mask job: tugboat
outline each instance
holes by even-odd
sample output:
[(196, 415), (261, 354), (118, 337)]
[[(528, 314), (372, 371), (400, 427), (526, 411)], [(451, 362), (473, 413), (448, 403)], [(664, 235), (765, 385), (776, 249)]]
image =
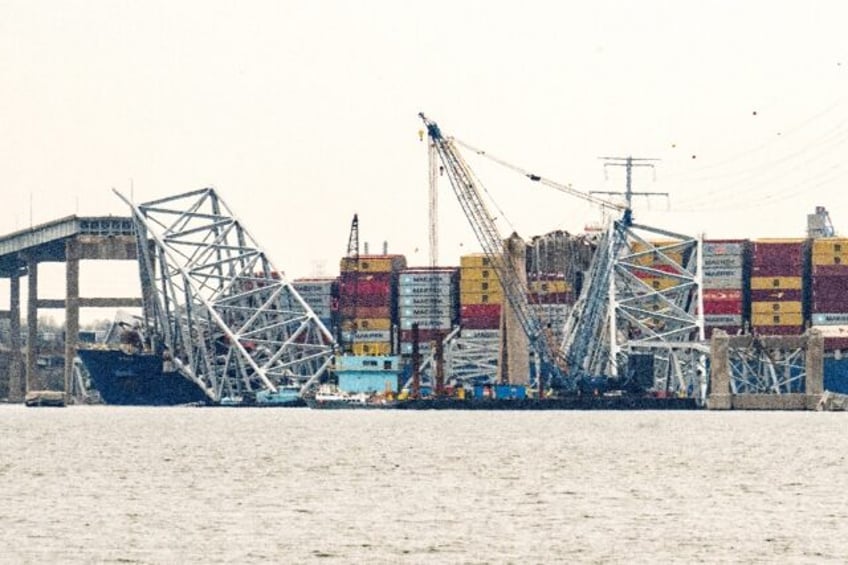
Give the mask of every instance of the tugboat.
[(322, 384), (314, 394), (304, 398), (306, 405), (313, 409), (377, 409), (394, 408), (398, 402), (392, 398), (384, 395), (370, 395), (364, 392), (356, 393), (348, 393), (331, 384)]

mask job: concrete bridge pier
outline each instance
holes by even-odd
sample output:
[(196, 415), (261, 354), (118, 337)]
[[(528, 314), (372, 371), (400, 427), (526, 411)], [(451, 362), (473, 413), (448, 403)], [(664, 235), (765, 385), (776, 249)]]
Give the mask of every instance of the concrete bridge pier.
[[(73, 389), (74, 367), (78, 342), (81, 308), (101, 308), (142, 307), (142, 298), (81, 298), (79, 281), (81, 260), (120, 261), (137, 261), (136, 236), (132, 218), (108, 216), (98, 217), (84, 217), (71, 216), (0, 237), (0, 276), (10, 279), (10, 310), (0, 312), (0, 317), (9, 318), (10, 340), (9, 390), (8, 399), (13, 402), (22, 401), (27, 391), (42, 390), (46, 386), (38, 373), (38, 309), (63, 309), (65, 314), (64, 368), (62, 388), (67, 396)], [(39, 278), (39, 265), (43, 262), (62, 262), (66, 263), (65, 299), (41, 299), (38, 294)], [(22, 354), (20, 276), (27, 276), (26, 333), (26, 352)]]

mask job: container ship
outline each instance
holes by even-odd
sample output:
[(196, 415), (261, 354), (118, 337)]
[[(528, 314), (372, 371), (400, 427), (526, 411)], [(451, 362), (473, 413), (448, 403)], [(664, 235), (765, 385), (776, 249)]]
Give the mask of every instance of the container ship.
[(167, 406), (207, 402), (207, 396), (199, 386), (175, 370), (167, 371), (163, 370), (164, 362), (162, 356), (150, 352), (128, 351), (118, 346), (105, 346), (80, 348), (77, 352), (103, 402), (112, 405), (136, 405)]
[[(526, 386), (504, 386), (503, 368), (498, 366), (504, 293), (495, 272), (483, 254), (461, 256), (459, 267), (407, 268), (399, 257), (367, 256), (359, 258), (369, 273), (380, 263), (385, 269), (380, 276), (358, 274), (350, 258), (343, 259), (339, 303), (340, 343), (344, 350), (365, 360), (370, 355), (375, 366), (383, 359), (401, 368), (388, 386), (384, 374), (342, 370), (334, 379), (337, 398), (321, 407), (340, 407), (367, 403), (363, 394), (370, 394), (376, 405), (398, 409), (588, 409), (599, 408), (646, 409), (695, 407), (690, 398), (679, 399), (651, 389), (649, 380), (643, 380), (640, 386), (605, 378), (573, 395), (551, 398)], [(848, 238), (819, 237), (771, 239), (707, 239), (703, 241), (703, 307), (704, 333), (707, 340), (719, 329), (731, 335), (785, 336), (800, 335), (812, 327), (824, 334), (824, 388), (831, 392), (848, 393), (848, 324), (848, 300), (839, 289), (848, 288)], [(528, 245), (527, 284), (535, 302), (543, 307), (548, 329), (557, 341), (562, 338), (565, 323), (580, 291), (581, 279), (591, 261), (591, 243), (561, 233), (556, 244), (546, 235), (547, 248), (535, 241)], [(413, 348), (424, 358), (452, 331), (457, 336), (450, 341), (454, 356), (444, 369), (444, 380), (438, 391), (431, 385), (412, 393)], [(672, 283), (673, 276), (663, 277), (662, 266), (648, 262), (644, 281), (658, 290)], [(561, 251), (570, 245), (583, 249), (583, 258)], [(413, 339), (412, 326), (418, 327), (418, 336)], [(341, 395), (356, 395), (356, 401)], [(380, 328), (373, 334), (367, 328)]]
[[(275, 397), (250, 399), (249, 405), (309, 405), (315, 407), (376, 407), (400, 409), (450, 408), (463, 409), (560, 409), (689, 407), (692, 399), (672, 399), (662, 391), (651, 390), (649, 378), (616, 386), (616, 379), (599, 380), (568, 398), (552, 398), (528, 387), (533, 367), (521, 358), (517, 366), (530, 367), (525, 375), (507, 374), (501, 356), (504, 291), (488, 257), (480, 253), (463, 255), (456, 267), (409, 267), (403, 254), (377, 254), (341, 258), (339, 276), (295, 279), (291, 285), (336, 337), (339, 353), (321, 392), (301, 400), (295, 389), (281, 390)], [(848, 394), (848, 362), (842, 355), (848, 348), (848, 238), (818, 237), (787, 239), (708, 239), (703, 241), (703, 315), (706, 340), (718, 329), (733, 335), (797, 335), (816, 327), (825, 337), (825, 389)], [(527, 242), (525, 261), (528, 292), (544, 316), (547, 335), (560, 341), (594, 254), (592, 235), (554, 232)], [(129, 354), (119, 348), (87, 348), (78, 352), (104, 402), (111, 404), (169, 405), (206, 402), (206, 395), (200, 387), (176, 371), (164, 371), (162, 357), (147, 353)], [(645, 263), (644, 282), (658, 290), (671, 283), (660, 264)], [(428, 384), (416, 388), (414, 368), (425, 364), (430, 359)], [(446, 357), (450, 360), (438, 368), (433, 363)], [(434, 351), (449, 342), (450, 351)]]

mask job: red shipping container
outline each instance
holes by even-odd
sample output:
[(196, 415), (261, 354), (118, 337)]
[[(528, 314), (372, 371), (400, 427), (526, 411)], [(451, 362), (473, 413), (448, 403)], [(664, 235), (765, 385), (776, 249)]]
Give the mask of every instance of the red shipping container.
[(342, 308), (346, 307), (359, 306), (370, 307), (391, 306), (391, 295), (365, 294), (367, 295), (344, 295), (339, 298), (339, 303)]
[(803, 275), (803, 265), (799, 261), (798, 263), (784, 264), (772, 264), (770, 263), (751, 266), (751, 276), (784, 277), (797, 277)]
[(840, 303), (848, 299), (848, 292), (843, 290), (831, 289), (822, 290), (813, 288), (812, 297), (814, 301), (825, 303)]
[(848, 337), (832, 338), (827, 338), (827, 336), (824, 340), (824, 349), (827, 351), (840, 350), (844, 350), (848, 349)]
[(676, 268), (667, 264), (654, 264), (646, 266), (653, 270), (651, 271), (645, 270), (638, 268), (632, 269), (632, 271), (636, 277), (641, 279), (662, 277), (662, 274), (655, 272), (660, 271), (663, 273), (680, 274), (683, 268)]
[(390, 272), (342, 272), (339, 278), (340, 284), (371, 282), (391, 282), (397, 279), (397, 274)]
[(804, 326), (800, 325), (796, 326), (753, 326), (753, 333), (760, 336), (779, 335), (799, 335), (804, 333)]
[(393, 281), (373, 280), (362, 280), (358, 281), (348, 281), (340, 284), (339, 291), (340, 296), (355, 294), (391, 294), (394, 287)]
[(340, 317), (347, 319), (380, 318), (391, 318), (392, 309), (389, 307), (348, 306), (347, 306), (342, 306), (340, 309)]
[(813, 292), (830, 292), (848, 294), (848, 277), (838, 276), (820, 276), (813, 277), (812, 284)]
[(800, 264), (803, 260), (805, 245), (804, 239), (797, 241), (783, 241), (779, 242), (773, 241), (755, 241), (753, 245), (753, 259), (754, 265)]
[(843, 296), (839, 299), (835, 299), (831, 300), (823, 299), (817, 297), (813, 299), (812, 308), (813, 313), (825, 313), (848, 312), (848, 297)]
[[(419, 343), (425, 343), (434, 340), (439, 340), (449, 333), (450, 329), (419, 329)], [(412, 330), (402, 330), (400, 333), (400, 342), (413, 342), (413, 334)]]
[(812, 272), (814, 279), (820, 277), (843, 277), (848, 281), (848, 265), (843, 264), (837, 265), (817, 265), (813, 264), (812, 268)]
[(461, 318), (461, 326), (466, 329), (498, 329), (500, 326), (500, 315), (496, 316), (484, 316), (465, 318)]
[(773, 290), (764, 289), (762, 290), (755, 289), (750, 291), (750, 298), (752, 302), (765, 302), (788, 301), (794, 301), (798, 302), (803, 301), (803, 292), (801, 289)]
[(743, 294), (741, 290), (731, 289), (705, 289), (703, 292), (703, 298), (704, 302), (710, 301), (711, 302), (723, 302), (727, 301), (732, 302), (737, 302), (741, 303), (743, 298)]
[(501, 304), (496, 304), (489, 303), (485, 304), (467, 304), (461, 306), (461, 317), (464, 318), (491, 317), (499, 317), (501, 310)]
[(731, 301), (727, 300), (711, 301), (704, 300), (704, 314), (710, 315), (711, 314), (734, 314), (741, 315), (743, 312), (743, 306), (741, 301)]

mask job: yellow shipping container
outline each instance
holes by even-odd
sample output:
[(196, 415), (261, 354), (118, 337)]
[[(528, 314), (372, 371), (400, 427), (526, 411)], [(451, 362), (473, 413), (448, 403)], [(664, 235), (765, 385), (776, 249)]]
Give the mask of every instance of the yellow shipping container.
[(481, 268), (485, 267), (489, 269), (492, 265), (488, 257), (484, 254), (480, 253), (481, 254), (473, 254), (462, 256), (460, 258), (460, 268)]
[(751, 277), (750, 288), (753, 290), (768, 290), (772, 289), (789, 290), (798, 290), (802, 289), (802, 277)]
[(366, 256), (361, 256), (357, 258), (343, 257), (340, 263), (340, 270), (342, 273), (349, 272), (363, 272), (382, 273), (399, 271), (406, 268), (406, 258), (402, 255), (370, 255)]
[(471, 280), (461, 279), (460, 282), (460, 293), (493, 293), (502, 294), (502, 287), (498, 279)]
[(751, 303), (752, 313), (755, 314), (770, 314), (774, 313), (787, 314), (802, 314), (802, 302), (798, 301), (768, 301), (766, 302), (758, 301)]
[(649, 278), (641, 279), (643, 282), (655, 290), (665, 290), (682, 283), (677, 279), (669, 277), (659, 277), (657, 278)]
[(392, 351), (391, 342), (362, 342), (352, 344), (352, 350), (355, 355), (391, 355)]
[(803, 322), (803, 317), (801, 313), (786, 313), (764, 314), (758, 314), (752, 314), (752, 325), (756, 327), (769, 326), (802, 326)]
[(528, 285), (531, 293), (560, 293), (569, 292), (571, 289), (570, 284), (564, 280), (557, 280), (553, 281), (529, 281)]
[(761, 238), (754, 240), (754, 244), (800, 244), (807, 240), (803, 238)]
[(490, 292), (486, 293), (480, 292), (460, 292), (460, 304), (464, 305), (473, 304), (502, 304), (504, 300), (502, 292)]
[(497, 273), (494, 268), (488, 267), (468, 267), (460, 269), (460, 280), (498, 280)]
[(818, 266), (848, 265), (848, 251), (843, 252), (832, 252), (828, 253), (826, 252), (814, 253), (812, 257), (812, 264)]
[[(648, 253), (633, 260), (634, 264), (647, 266), (657, 263), (662, 264), (666, 264), (666, 260), (660, 260), (659, 253)], [(681, 249), (670, 249), (662, 251), (662, 254), (678, 264), (681, 264), (683, 255)], [(632, 252), (637, 253), (649, 250), (649, 246), (640, 242), (634, 242), (632, 245)], [(661, 247), (674, 244), (674, 241), (657, 241), (649, 243), (654, 247)]]
[(813, 257), (820, 254), (825, 255), (839, 255), (844, 253), (848, 253), (848, 238), (818, 238), (813, 241), (812, 248)]
[(367, 330), (379, 330), (383, 331), (391, 329), (392, 321), (390, 318), (357, 318), (359, 319), (345, 320), (341, 323), (341, 329), (344, 331)]

